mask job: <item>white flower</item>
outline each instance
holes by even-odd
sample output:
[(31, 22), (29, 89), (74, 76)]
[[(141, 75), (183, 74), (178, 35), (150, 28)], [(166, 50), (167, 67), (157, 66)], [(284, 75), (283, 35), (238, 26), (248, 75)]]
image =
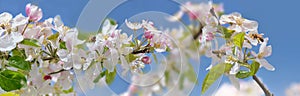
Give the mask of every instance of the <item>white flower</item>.
[(129, 27), (131, 29), (136, 31), (137, 30), (141, 28), (142, 28), (142, 24), (140, 23), (134, 22), (136, 23), (129, 22), (126, 18), (125, 22), (128, 28)]
[(240, 13), (235, 12), (233, 13), (232, 13), (228, 15), (222, 15), (220, 19), (220, 23), (223, 24), (230, 24), (229, 28), (227, 29), (234, 30), (237, 32), (241, 32), (256, 31), (258, 27), (258, 23), (255, 21), (249, 20), (242, 17)]
[(256, 61), (260, 63), (260, 65), (261, 65), (267, 69), (268, 70), (274, 71), (276, 69), (270, 64), (269, 63), (266, 59), (263, 58), (270, 56), (272, 53), (272, 47), (271, 45), (267, 46), (267, 41), (268, 43), (269, 38), (265, 38), (263, 43), (261, 45), (259, 49), (259, 53), (257, 55), (256, 53), (252, 51), (252, 54), (256, 57)]
[(200, 21), (204, 21), (206, 17), (210, 14), (210, 10), (212, 7), (212, 6), (211, 2), (206, 3), (194, 4), (190, 3), (192, 2), (188, 2), (182, 6), (181, 5), (181, 9), (189, 15), (190, 19), (194, 20), (199, 19)]
[(14, 17), (9, 13), (5, 12), (1, 14), (0, 15), (0, 24), (7, 23), (11, 22), (9, 21)]
[(10, 51), (16, 47), (17, 43), (21, 42), (24, 38), (23, 37), (21, 34), (21, 33), (14, 32), (8, 33), (1, 29), (0, 30), (0, 51), (4, 52), (5, 51)]
[(79, 40), (78, 37), (78, 30), (75, 28), (71, 28), (73, 29), (68, 30), (64, 38), (63, 37), (63, 41), (67, 42), (66, 43), (66, 46), (68, 50), (72, 50), (73, 47), (83, 43), (86, 41)]
[[(27, 18), (21, 14), (18, 15), (14, 18), (13, 19), (12, 27), (15, 28), (19, 26), (25, 25), (28, 21), (28, 18)], [(21, 30), (20, 29), (20, 31), (21, 31)]]

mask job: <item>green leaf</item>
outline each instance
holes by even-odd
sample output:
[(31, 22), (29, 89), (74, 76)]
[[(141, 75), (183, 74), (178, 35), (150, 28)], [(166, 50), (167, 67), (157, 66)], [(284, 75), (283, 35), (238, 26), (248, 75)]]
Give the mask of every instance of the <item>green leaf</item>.
[(164, 76), (165, 74), (165, 84), (168, 84), (168, 82), (170, 78), (170, 72), (169, 71), (165, 71)]
[(221, 26), (221, 27), (223, 31), (225, 36), (224, 35), (225, 39), (230, 39), (232, 35), (234, 32), (233, 30), (229, 30), (225, 27)]
[(184, 77), (186, 76), (182, 75), (181, 75), (179, 79), (179, 88), (181, 91), (184, 87), (184, 82), (185, 78)]
[(8, 91), (16, 90), (22, 88), (26, 83), (26, 79), (24, 75), (22, 73), (14, 71), (8, 70), (4, 70), (6, 71), (2, 71), (0, 74), (0, 86), (3, 90)]
[(240, 70), (236, 75), (237, 78), (242, 79), (246, 78), (250, 76), (250, 72), (245, 70)]
[(184, 73), (188, 80), (195, 83), (199, 83), (197, 81), (197, 75), (195, 71), (194, 70), (193, 66), (190, 64), (188, 64), (189, 70), (188, 70)]
[(26, 50), (20, 49), (15, 49), (13, 50), (12, 51), (12, 56), (19, 56), (25, 59), (26, 58), (25, 51)]
[(129, 63), (137, 59), (139, 57), (134, 55), (134, 54), (129, 54), (125, 57)]
[(66, 44), (66, 42), (60, 42), (59, 48), (62, 49), (67, 49)]
[(37, 40), (33, 39), (25, 39), (19, 44), (22, 44), (35, 47), (41, 47)]
[(118, 23), (116, 21), (110, 18), (108, 18), (108, 19), (112, 25), (116, 25)]
[(202, 90), (201, 92), (202, 94), (205, 93), (208, 88), (222, 75), (227, 72), (229, 72), (232, 67), (232, 64), (220, 63), (222, 64), (218, 64), (212, 67), (206, 76), (203, 82), (202, 86)]
[(156, 64), (158, 64), (158, 60), (156, 54), (154, 53), (152, 53), (152, 55)]
[(251, 76), (255, 75), (258, 70), (260, 66), (260, 65), (257, 61), (253, 61), (251, 65), (251, 70), (250, 68), (251, 72), (250, 74)]
[(58, 38), (59, 34), (59, 32), (56, 33), (52, 35), (47, 38), (49, 40), (56, 40)]
[(98, 83), (101, 78), (105, 76), (107, 70), (102, 72), (94, 79), (94, 81), (92, 82), (97, 83)]
[(237, 33), (233, 38), (233, 41), (234, 45), (240, 48), (241, 49), (243, 45), (244, 41), (244, 37), (245, 33), (243, 32), (239, 32), (241, 33)]
[(72, 86), (71, 88), (67, 90), (63, 90), (64, 93), (66, 94), (70, 93), (74, 91), (74, 88)]
[(114, 81), (117, 71), (116, 73), (116, 69), (115, 67), (113, 72), (107, 72), (109, 71), (104, 72), (107, 74), (105, 74), (106, 76), (106, 80), (105, 80), (108, 85), (109, 85)]
[(10, 57), (8, 60), (8, 65), (9, 65), (16, 68), (23, 70), (29, 71), (31, 68), (31, 66), (30, 62), (26, 61), (25, 60), (25, 59), (19, 56), (13, 56), (14, 57)]

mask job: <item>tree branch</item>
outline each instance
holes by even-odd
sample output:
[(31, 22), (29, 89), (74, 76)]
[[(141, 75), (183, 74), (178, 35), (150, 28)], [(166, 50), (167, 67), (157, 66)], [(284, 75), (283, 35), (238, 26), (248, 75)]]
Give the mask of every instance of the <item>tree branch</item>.
[(253, 77), (253, 78), (261, 88), (264, 92), (266, 96), (274, 96), (264, 85), (258, 78), (255, 74)]

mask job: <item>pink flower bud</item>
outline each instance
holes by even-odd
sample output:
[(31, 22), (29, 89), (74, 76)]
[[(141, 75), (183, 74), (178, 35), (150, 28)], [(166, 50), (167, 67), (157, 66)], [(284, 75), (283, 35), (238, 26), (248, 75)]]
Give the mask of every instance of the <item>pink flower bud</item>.
[(152, 39), (154, 35), (153, 33), (152, 35), (150, 31), (146, 31), (144, 34), (145, 38), (148, 39)]
[(45, 75), (43, 79), (46, 80), (51, 80), (53, 78), (49, 75)]
[(30, 3), (26, 5), (26, 11), (25, 9), (27, 16), (28, 16), (30, 21), (36, 22), (40, 20), (41, 19), (43, 15), (42, 11), (38, 6), (34, 5), (31, 5)]
[(146, 56), (141, 59), (143, 63), (148, 64), (152, 63), (151, 62), (151, 59), (147, 56)]
[(192, 12), (188, 12), (189, 18), (193, 19), (191, 20), (196, 20), (198, 16), (194, 13)]
[(129, 89), (130, 91), (130, 93), (136, 93), (138, 91), (138, 87), (134, 85), (130, 85)]

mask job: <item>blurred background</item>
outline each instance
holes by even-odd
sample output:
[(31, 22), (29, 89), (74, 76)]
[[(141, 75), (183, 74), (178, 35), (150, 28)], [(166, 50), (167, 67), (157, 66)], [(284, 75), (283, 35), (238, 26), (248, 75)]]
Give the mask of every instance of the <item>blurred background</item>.
[[(294, 96), (300, 96), (300, 87), (294, 87), (300, 85), (300, 64), (298, 60), (300, 59), (300, 44), (299, 39), (300, 33), (299, 29), (300, 15), (299, 7), (300, 1), (296, 0), (271, 0), (273, 1), (265, 0), (213, 0), (213, 3), (223, 3), (226, 15), (233, 12), (239, 12), (246, 18), (260, 22), (259, 23), (259, 32), (265, 33), (265, 36), (270, 38), (269, 43), (273, 48), (273, 52), (271, 56), (266, 59), (277, 69), (272, 72), (263, 68), (258, 72), (257, 76), (260, 77), (270, 90), (272, 92), (277, 96), (285, 96), (287, 92), (287, 89), (291, 88), (298, 89), (298, 94)], [(90, 0), (53, 0), (49, 1), (45, 0), (0, 0), (0, 13), (5, 12), (9, 12), (15, 16), (20, 13), (25, 14), (25, 7), (27, 3), (32, 3), (37, 5), (42, 8), (44, 14), (43, 19), (60, 15), (66, 26), (76, 27), (81, 13)], [(110, 14), (104, 14), (111, 18), (123, 23), (125, 18), (129, 18), (135, 14), (145, 11), (155, 11), (159, 10), (169, 14), (173, 14), (179, 10), (179, 6), (173, 6), (174, 3), (167, 3), (171, 0), (128, 0), (123, 6), (119, 6), (120, 10), (111, 12)], [(128, 85), (117, 76), (117, 80), (110, 87), (117, 93), (121, 93), (127, 90)], [(206, 67), (208, 67), (210, 60), (202, 57), (198, 80), (203, 82)], [(199, 96), (201, 89), (201, 82), (198, 86), (197, 84), (191, 94), (193, 96)], [(97, 27), (90, 29), (80, 28), (84, 31), (90, 32), (97, 31)], [(221, 84), (229, 82), (227, 77), (223, 77)], [(102, 12), (102, 9), (94, 9), (93, 12), (96, 11)], [(100, 1), (99, 6), (105, 5), (106, 1), (102, 3)], [(132, 9), (132, 11), (124, 11), (124, 10)], [(116, 2), (119, 0), (111, 1), (112, 2)], [(93, 26), (93, 23), (89, 24)], [(244, 80), (248, 82), (248, 79)], [(182, 2), (186, 1), (181, 0)]]

